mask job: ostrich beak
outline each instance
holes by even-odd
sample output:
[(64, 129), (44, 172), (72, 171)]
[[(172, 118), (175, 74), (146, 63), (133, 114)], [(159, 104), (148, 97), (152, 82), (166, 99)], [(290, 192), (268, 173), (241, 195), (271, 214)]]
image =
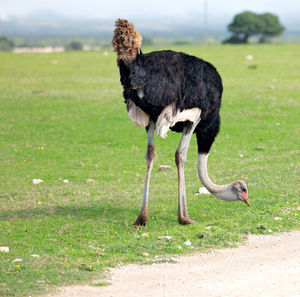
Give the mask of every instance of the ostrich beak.
[(241, 192), (241, 194), (243, 198), (245, 203), (249, 206), (250, 206), (250, 202), (249, 202), (247, 194), (243, 192)]

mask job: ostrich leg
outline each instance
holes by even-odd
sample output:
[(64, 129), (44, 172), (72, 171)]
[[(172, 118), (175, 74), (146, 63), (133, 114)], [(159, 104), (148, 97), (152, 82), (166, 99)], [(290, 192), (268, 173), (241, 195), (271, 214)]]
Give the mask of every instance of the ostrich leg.
[(155, 152), (153, 136), (154, 136), (155, 122), (151, 121), (147, 131), (148, 141), (147, 151), (145, 155), (146, 160), (147, 164), (147, 169), (146, 173), (144, 191), (143, 202), (142, 207), (137, 219), (134, 224), (136, 226), (145, 226), (147, 222), (148, 218), (148, 197), (150, 178), (151, 173), (156, 157), (156, 152)]
[(184, 173), (184, 166), (190, 141), (192, 135), (194, 130), (198, 124), (200, 120), (200, 118), (194, 123), (189, 122), (183, 129), (181, 140), (179, 145), (175, 154), (175, 160), (178, 172), (178, 219), (179, 223), (184, 225), (187, 224), (192, 224), (193, 222), (189, 217), (187, 208), (186, 193)]

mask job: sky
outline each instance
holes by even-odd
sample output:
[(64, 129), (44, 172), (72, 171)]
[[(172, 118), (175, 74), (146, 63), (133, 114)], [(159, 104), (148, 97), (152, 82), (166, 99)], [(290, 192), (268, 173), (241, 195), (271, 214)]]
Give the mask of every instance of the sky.
[(266, 11), (275, 13), (281, 18), (287, 19), (288, 17), (300, 15), (300, 0), (250, 0), (246, 1), (240, 0), (149, 0), (70, 0), (0, 0), (0, 15), (8, 15), (27, 16), (35, 12), (47, 10), (65, 16), (79, 18), (107, 19), (120, 17), (133, 18), (157, 18), (168, 17), (186, 19), (199, 15), (203, 15), (204, 2), (207, 1), (208, 15), (219, 16), (231, 16), (245, 10), (249, 10), (260, 13)]

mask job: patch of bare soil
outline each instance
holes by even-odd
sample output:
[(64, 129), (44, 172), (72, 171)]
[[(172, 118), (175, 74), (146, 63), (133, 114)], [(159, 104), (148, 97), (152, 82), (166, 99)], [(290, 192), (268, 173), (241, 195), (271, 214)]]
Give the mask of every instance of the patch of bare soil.
[(58, 297), (142, 297), (158, 297), (163, 296), (182, 297), (186, 296), (191, 297), (197, 296), (214, 297), (224, 296), (236, 297), (257, 296), (270, 297), (300, 297), (300, 230), (272, 236), (250, 236), (246, 244), (237, 248), (222, 249), (208, 253), (200, 253), (189, 256), (176, 257), (177, 263), (167, 263), (147, 265), (130, 265), (112, 270), (110, 278), (111, 285), (106, 287), (82, 286), (72, 286), (63, 288), (55, 295), (46, 295)]

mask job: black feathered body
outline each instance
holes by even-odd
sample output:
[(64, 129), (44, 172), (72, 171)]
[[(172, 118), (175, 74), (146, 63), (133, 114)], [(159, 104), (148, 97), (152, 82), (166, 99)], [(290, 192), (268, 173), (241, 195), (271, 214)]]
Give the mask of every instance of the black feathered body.
[[(146, 54), (140, 54), (127, 65), (121, 59), (119, 62), (121, 80), (124, 90), (123, 94), (126, 102), (129, 98), (139, 107), (150, 116), (154, 123), (164, 108), (170, 104), (175, 103), (176, 109), (180, 111), (197, 107), (201, 109), (201, 120), (196, 129), (198, 144), (199, 150), (199, 142), (208, 142), (208, 148), (200, 144), (200, 151), (209, 150), (212, 143), (219, 130), (220, 122), (219, 115), (219, 111), (221, 104), (221, 98), (223, 90), (221, 78), (214, 66), (203, 60), (184, 53), (167, 50), (168, 51), (157, 51)], [(181, 133), (184, 123), (178, 123), (170, 129)], [(137, 88), (143, 88), (144, 95), (142, 99), (138, 96)]]

